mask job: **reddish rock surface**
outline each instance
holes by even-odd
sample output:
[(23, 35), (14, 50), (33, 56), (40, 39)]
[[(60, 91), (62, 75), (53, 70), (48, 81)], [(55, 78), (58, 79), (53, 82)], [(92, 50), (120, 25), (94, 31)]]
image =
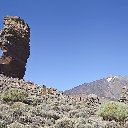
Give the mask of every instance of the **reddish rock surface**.
[(5, 75), (7, 76), (21, 78), (25, 75), (26, 68), (25, 68), (27, 61), (28, 58), (30, 54), (30, 44), (29, 46), (30, 38), (30, 29), (27, 23), (23, 22), (25, 21), (19, 18), (21, 17), (13, 16), (6, 16), (8, 17), (4, 17), (4, 29), (0, 31), (0, 46), (2, 51), (2, 55), (0, 59), (0, 73)]

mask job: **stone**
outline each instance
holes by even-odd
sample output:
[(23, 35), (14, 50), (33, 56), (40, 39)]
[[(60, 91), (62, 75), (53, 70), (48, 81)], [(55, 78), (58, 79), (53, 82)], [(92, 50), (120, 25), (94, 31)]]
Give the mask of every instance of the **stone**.
[(89, 94), (87, 97), (86, 101), (90, 104), (94, 105), (99, 104), (100, 104), (99, 99), (99, 97), (97, 95), (93, 94)]
[(27, 62), (27, 60), (30, 54), (30, 43), (29, 45), (30, 39), (30, 29), (27, 23), (23, 22), (25, 21), (19, 17), (15, 16), (7, 16), (5, 17), (4, 18), (4, 29), (2, 30), (0, 30), (0, 47), (2, 51), (2, 55), (0, 59), (0, 73), (7, 76), (12, 77), (18, 78), (22, 79), (24, 77), (26, 69), (25, 67)]
[(125, 85), (122, 89), (122, 91), (121, 95), (119, 99), (120, 102), (128, 103), (128, 89)]

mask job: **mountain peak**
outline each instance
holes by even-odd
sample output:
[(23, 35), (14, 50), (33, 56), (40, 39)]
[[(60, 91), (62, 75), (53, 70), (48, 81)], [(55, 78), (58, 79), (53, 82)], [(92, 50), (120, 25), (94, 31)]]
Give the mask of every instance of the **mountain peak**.
[(103, 97), (109, 99), (118, 99), (120, 97), (122, 89), (124, 86), (128, 87), (128, 76), (112, 76), (111, 74), (111, 76), (98, 80), (88, 83), (77, 86), (71, 89), (65, 91), (64, 93), (67, 95), (78, 95), (80, 96), (84, 94), (87, 95), (91, 94), (95, 94), (100, 97)]
[(119, 78), (119, 76), (110, 76), (105, 79), (109, 82), (110, 82), (114, 80)]

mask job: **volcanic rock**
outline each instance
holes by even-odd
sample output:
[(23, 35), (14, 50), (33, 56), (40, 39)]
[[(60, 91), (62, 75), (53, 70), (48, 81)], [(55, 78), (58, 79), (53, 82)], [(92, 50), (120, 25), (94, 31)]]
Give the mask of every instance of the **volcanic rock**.
[(0, 46), (3, 53), (0, 59), (0, 73), (5, 75), (7, 76), (19, 78), (23, 78), (24, 75), (26, 70), (25, 65), (26, 67), (27, 60), (30, 54), (30, 44), (29, 46), (30, 38), (30, 29), (27, 23), (23, 22), (25, 21), (20, 18), (21, 17), (13, 16), (8, 16), (4, 17), (4, 29), (0, 31)]

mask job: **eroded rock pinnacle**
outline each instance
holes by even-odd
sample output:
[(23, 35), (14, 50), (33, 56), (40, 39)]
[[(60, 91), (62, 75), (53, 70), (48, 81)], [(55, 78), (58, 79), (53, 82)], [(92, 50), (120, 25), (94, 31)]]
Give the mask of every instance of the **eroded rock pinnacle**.
[(30, 43), (29, 45), (30, 39), (30, 29), (27, 23), (23, 22), (25, 21), (20, 18), (21, 17), (13, 16), (8, 16), (4, 17), (4, 29), (2, 30), (0, 30), (0, 46), (2, 51), (2, 55), (0, 59), (0, 73), (5, 75), (7, 76), (21, 78), (25, 75), (26, 68), (25, 68), (27, 61), (28, 58), (30, 54)]

